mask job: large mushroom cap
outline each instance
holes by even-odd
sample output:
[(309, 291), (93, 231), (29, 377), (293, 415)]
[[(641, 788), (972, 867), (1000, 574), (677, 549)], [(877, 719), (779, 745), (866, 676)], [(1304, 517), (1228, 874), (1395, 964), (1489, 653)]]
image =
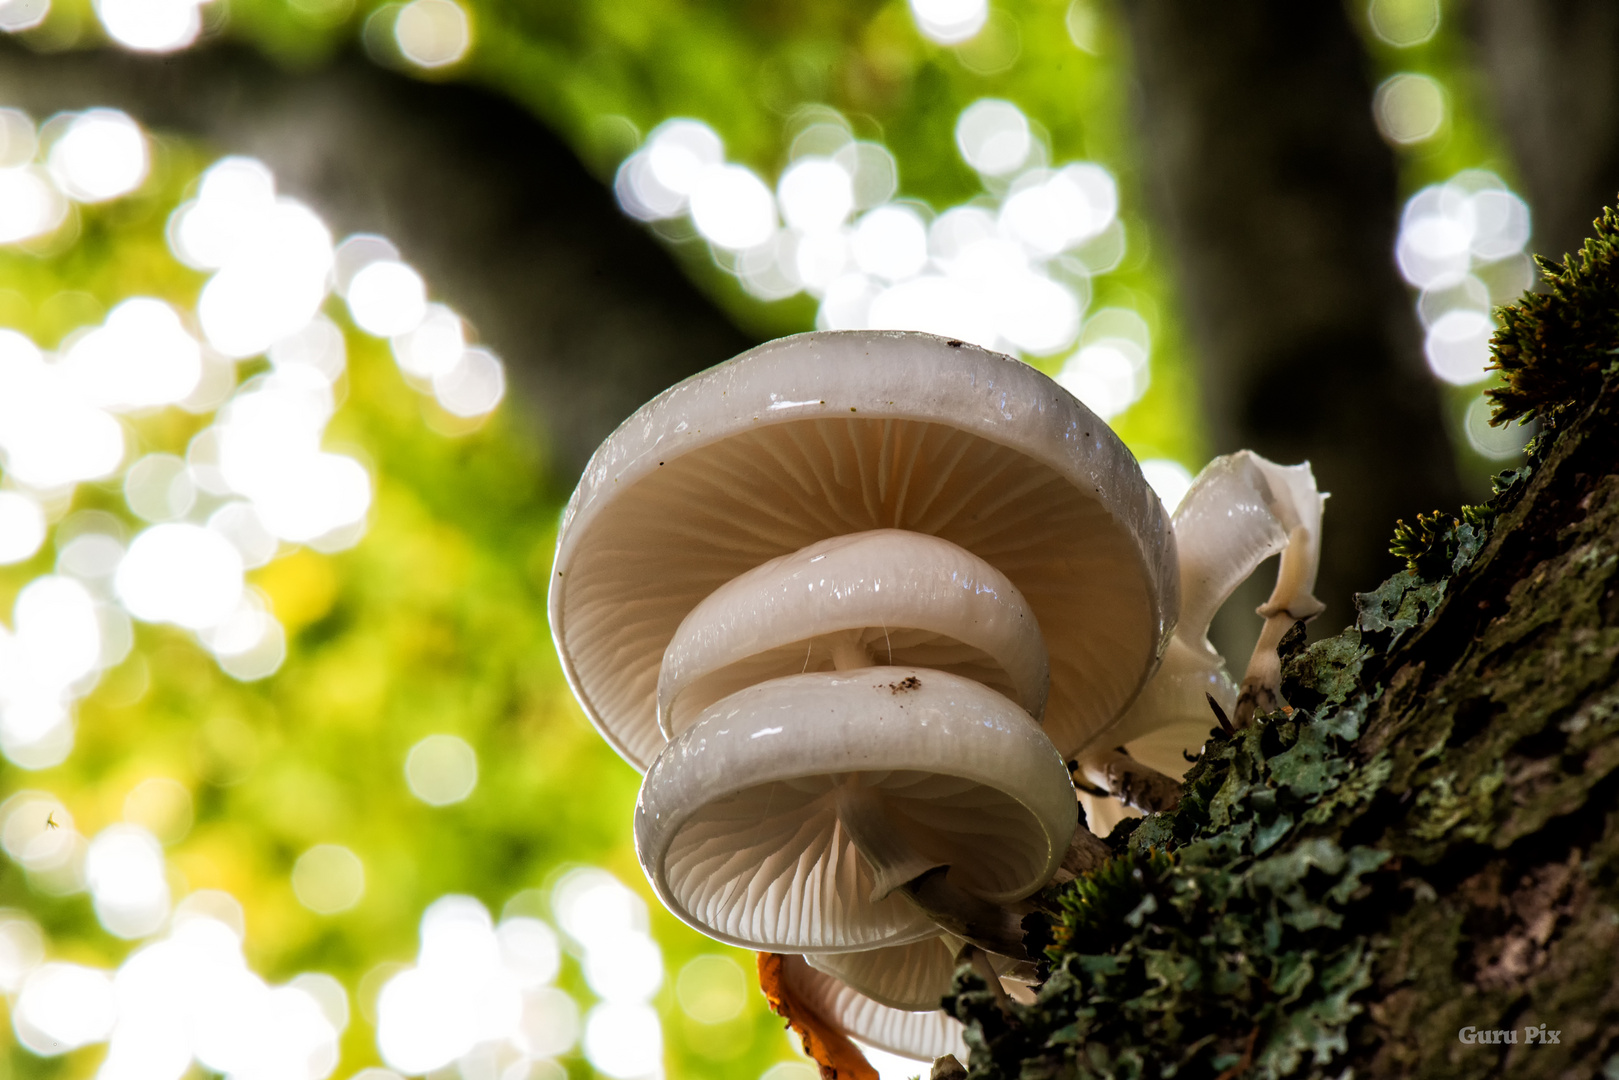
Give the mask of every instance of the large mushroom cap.
[(1127, 449), (1101, 420), (1050, 379), (1024, 363), (962, 343), (915, 332), (844, 331), (800, 335), (761, 346), (667, 390), (627, 420), (594, 454), (563, 518), (550, 597), (551, 625), (568, 678), (591, 720), (628, 761), (644, 770), (665, 743), (657, 722), (657, 683), (664, 652), (687, 613), (714, 590), (748, 570), (831, 537), (880, 529), (903, 529), (942, 537), (1004, 573), (1031, 606), (1050, 652), (1050, 688), (1044, 723), (1060, 751), (1077, 745), (1129, 703), (1154, 665), (1177, 610), (1174, 542), (1166, 516)]
[(667, 745), (645, 777), (636, 809), (635, 838), (640, 862), (664, 904), (683, 920), (723, 942), (770, 952), (848, 952), (936, 937), (940, 929), (895, 887), (930, 867), (949, 866), (949, 880), (970, 894), (996, 904), (1023, 898), (1042, 886), (1059, 866), (1076, 826), (1077, 812), (1065, 762), (1030, 717), (1004, 696), (972, 680), (931, 669), (884, 667), (784, 677), (747, 688), (717, 703)]

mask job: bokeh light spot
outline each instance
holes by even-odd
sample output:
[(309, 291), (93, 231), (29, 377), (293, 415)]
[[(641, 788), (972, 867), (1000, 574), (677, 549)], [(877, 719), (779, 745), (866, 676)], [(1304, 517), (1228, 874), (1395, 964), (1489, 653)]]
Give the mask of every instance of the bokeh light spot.
[(193, 524), (171, 523), (153, 526), (135, 537), (119, 566), (114, 587), (132, 616), (147, 622), (170, 622), (196, 631), (219, 623), (234, 611), (244, 591), (242, 558), (226, 539), (214, 531)]
[(155, 837), (143, 827), (126, 823), (108, 826), (91, 841), (86, 858), (85, 875), (98, 918), (107, 931), (121, 938), (142, 937), (158, 931), (169, 914), (170, 898), (161, 846)]
[(841, 226), (854, 206), (853, 180), (844, 168), (830, 159), (819, 157), (806, 157), (794, 162), (783, 174), (778, 184), (778, 196), (783, 216), (790, 227), (806, 232), (826, 231)]
[(1504, 461), (1520, 456), (1526, 444), (1536, 431), (1535, 425), (1522, 425), (1513, 422), (1493, 427), (1490, 421), (1494, 408), (1488, 399), (1480, 395), (1470, 402), (1463, 416), (1464, 432), (1472, 448), (1482, 456), (1494, 461)]
[(1399, 146), (1414, 145), (1428, 140), (1437, 135), (1445, 123), (1446, 101), (1444, 90), (1437, 81), (1425, 75), (1401, 73), (1392, 76), (1379, 85), (1374, 96), (1373, 109), (1379, 130), (1389, 142)]
[(1004, 176), (1018, 169), (1029, 157), (1033, 144), (1033, 137), (1026, 117), (1016, 105), (999, 99), (982, 99), (965, 108), (959, 117), (955, 130), (957, 146), (966, 162), (979, 172), (989, 176)]
[(1439, 0), (1371, 0), (1367, 9), (1368, 22), (1374, 34), (1384, 42), (1395, 47), (1404, 48), (1421, 44), (1431, 39), (1440, 26), (1441, 16)]
[(560, 949), (555, 932), (544, 922), (533, 917), (514, 916), (503, 919), (497, 931), (497, 936), (504, 965), (518, 980), (524, 990), (548, 984), (556, 977), (560, 968)]
[(593, 942), (585, 957), (584, 968), (587, 983), (599, 998), (610, 1002), (644, 1002), (650, 1000), (663, 983), (664, 971), (661, 950), (648, 934), (632, 932)]
[(400, 11), (394, 24), (394, 35), (402, 55), (412, 63), (425, 68), (438, 68), (454, 64), (465, 56), (471, 46), (471, 26), (466, 10), (452, 0), (411, 0)]
[(198, 385), (204, 368), (199, 345), (185, 328), (176, 310), (166, 303), (146, 296), (127, 299), (113, 308), (102, 325), (75, 339), (59, 365), (75, 388), (91, 404), (115, 411), (143, 410), (183, 401)]
[(420, 800), (432, 806), (444, 806), (464, 801), (476, 787), (478, 776), (478, 763), (476, 753), (468, 742), (456, 735), (436, 734), (422, 739), (413, 746), (407, 756), (405, 770), (407, 783), (412, 793)]
[(199, 0), (96, 0), (96, 11), (109, 36), (124, 47), (135, 51), (156, 52), (172, 52), (193, 44), (201, 29)]
[[(11, 859), (31, 873), (54, 870), (65, 865), (73, 856), (77, 836), (72, 815), (56, 797), (38, 791), (22, 791), (10, 797), (0, 808), (0, 842)], [(54, 829), (48, 825), (48, 820), (56, 823)]]
[(66, 195), (78, 201), (91, 203), (109, 200), (135, 190), (146, 179), (149, 163), (145, 134), (128, 115), (118, 110), (99, 108), (89, 110), (74, 117), (51, 148), (48, 159), (49, 169)]
[(1454, 385), (1466, 385), (1483, 380), (1488, 374), (1486, 368), (1490, 361), (1489, 343), (1495, 329), (1494, 323), (1485, 312), (1457, 308), (1439, 317), (1428, 330), (1424, 350), (1430, 367), (1439, 378)]
[(29, 973), (43, 962), (45, 955), (45, 939), (42, 931), (32, 918), (19, 911), (0, 909), (0, 993), (14, 994), (19, 991)]
[(419, 378), (429, 378), (449, 372), (459, 363), (466, 348), (465, 327), (460, 317), (448, 307), (435, 303), (427, 305), (424, 317), (414, 329), (391, 340), (391, 348), (397, 364), (406, 374)]
[(316, 914), (330, 915), (349, 910), (359, 903), (365, 889), (365, 873), (363, 863), (349, 848), (335, 844), (318, 844), (305, 851), (297, 860), (292, 871), (292, 885), (299, 902)]
[(681, 969), (676, 981), (676, 995), (682, 1009), (694, 1019), (707, 1024), (720, 1024), (739, 1016), (748, 1001), (748, 980), (740, 965), (728, 956), (708, 953), (687, 962)]
[(13, 1020), (18, 1040), (29, 1050), (43, 1056), (56, 1056), (108, 1037), (118, 1014), (112, 981), (104, 971), (69, 963), (46, 963), (33, 971), (24, 984), (16, 1002)]
[[(264, 352), (279, 340), (302, 329), (316, 313), (325, 296), (333, 257), (330, 234), (323, 222), (305, 206), (292, 200), (280, 199), (266, 206), (254, 204), (226, 208), (222, 213), (236, 217), (226, 227), (220, 248), (228, 252), (219, 270), (203, 288), (197, 307), (198, 318), (209, 343), (229, 358), (243, 358)], [(205, 184), (201, 198), (206, 200), (209, 192)]]
[(195, 502), (196, 490), (184, 459), (171, 454), (157, 453), (147, 455), (133, 463), (126, 472), (123, 485), (126, 503), (135, 515), (150, 522), (165, 522), (184, 517)]
[(694, 223), (703, 236), (718, 247), (733, 250), (751, 248), (768, 240), (776, 225), (776, 213), (774, 199), (768, 187), (750, 170), (742, 165), (714, 165), (701, 172), (691, 196), (691, 210)]
[(604, 1002), (591, 1009), (585, 1021), (584, 1048), (586, 1057), (595, 1068), (615, 1080), (632, 1080), (660, 1073), (662, 1062), (662, 1043), (661, 1026), (656, 1011), (647, 1004)]
[(448, 413), (465, 418), (482, 416), (494, 410), (505, 395), (505, 376), (503, 363), (486, 349), (472, 348), (464, 351), (455, 365), (448, 370), (434, 376), (432, 382), (435, 399)]
[(416, 328), (427, 314), (425, 283), (414, 269), (400, 261), (388, 259), (369, 263), (359, 270), (350, 281), (346, 297), (351, 315), (358, 326), (367, 332), (380, 337), (390, 337), (408, 333)]
[(989, 11), (987, 0), (910, 0), (910, 7), (920, 32), (929, 40), (942, 44), (958, 44), (971, 38), (981, 30), (988, 19)]
[(68, 211), (68, 204), (42, 169), (32, 166), (0, 168), (0, 244), (15, 243), (51, 232), (62, 224)]
[(865, 273), (891, 281), (899, 281), (919, 274), (928, 263), (928, 248), (926, 227), (917, 211), (905, 206), (883, 206), (872, 210), (861, 218), (854, 231), (852, 247), (855, 261)]
[[(34, 579), (18, 593), (14, 606), (13, 624), (25, 669), (21, 676), (57, 687), (64, 687), (95, 670), (101, 654), (101, 632), (94, 599), (79, 581), (57, 575), (49, 575)], [(15, 683), (7, 691), (14, 692)]]
[(8, 33), (17, 33), (38, 26), (44, 22), (51, 9), (50, 0), (4, 0), (0, 5), (0, 31)]
[(11, 564), (26, 560), (39, 550), (45, 538), (46, 526), (43, 510), (37, 501), (22, 493), (10, 491), (0, 491), (0, 564)]

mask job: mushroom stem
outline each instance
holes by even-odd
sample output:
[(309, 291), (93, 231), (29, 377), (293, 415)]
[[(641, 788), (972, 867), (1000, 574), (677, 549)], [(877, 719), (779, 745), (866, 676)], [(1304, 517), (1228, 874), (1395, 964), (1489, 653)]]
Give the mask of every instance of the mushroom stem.
[(988, 953), (974, 944), (968, 944), (963, 950), (964, 958), (970, 963), (974, 973), (984, 980), (987, 986), (994, 995), (997, 1004), (1003, 1014), (1011, 1014), (1011, 999), (994, 968)]
[[(1274, 712), (1285, 704), (1280, 694), (1281, 662), (1278, 649), (1283, 638), (1300, 619), (1284, 608), (1267, 617), (1245, 673), (1232, 720), (1237, 729), (1248, 727), (1256, 713)], [(1260, 614), (1266, 614), (1266, 607), (1261, 607)]]
[(1304, 524), (1293, 528), (1282, 551), (1276, 584), (1269, 599), (1255, 611), (1266, 620), (1245, 673), (1233, 720), (1238, 729), (1248, 726), (1256, 712), (1273, 712), (1286, 704), (1280, 696), (1281, 666), (1278, 647), (1295, 623), (1308, 621), (1321, 612), (1323, 605), (1311, 594), (1318, 552), (1310, 530)]
[(881, 795), (874, 788), (863, 785), (858, 774), (846, 777), (835, 789), (838, 818), (876, 878), (871, 898), (875, 903), (898, 889), (940, 928), (986, 950), (1021, 960), (1031, 959), (1023, 943), (1022, 914), (970, 894), (947, 880), (949, 867), (916, 851), (885, 813)]
[(942, 865), (936, 860), (931, 860), (916, 851), (890, 820), (883, 805), (883, 799), (876, 789), (862, 784), (858, 774), (847, 776), (836, 788), (836, 809), (840, 823), (874, 873), (875, 881), (871, 897), (872, 902), (880, 901), (911, 880)]
[(832, 638), (830, 644), (834, 670), (843, 671), (872, 667), (872, 659), (868, 651), (859, 641), (857, 634), (840, 634)]
[(981, 949), (1019, 960), (1032, 959), (1025, 945), (1021, 911), (994, 904), (966, 892), (948, 880), (949, 866), (938, 866), (903, 884), (903, 893), (939, 927)]
[(1158, 812), (1172, 809), (1178, 804), (1181, 794), (1181, 786), (1179, 782), (1131, 758), (1121, 747), (1110, 751), (1100, 751), (1085, 757), (1082, 762), (1082, 770), (1087, 778), (1107, 791), (1112, 797), (1129, 806), (1146, 813)]

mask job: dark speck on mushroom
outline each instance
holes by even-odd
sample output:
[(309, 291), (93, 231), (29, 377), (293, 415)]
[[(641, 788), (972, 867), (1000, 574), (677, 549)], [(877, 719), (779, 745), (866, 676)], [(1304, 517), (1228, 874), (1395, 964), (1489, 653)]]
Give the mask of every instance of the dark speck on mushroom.
[(956, 339), (952, 339), (947, 342), (949, 347), (955, 348), (959, 348), (963, 346), (964, 342)]
[(907, 692), (918, 689), (922, 686), (917, 676), (913, 675), (897, 682), (888, 684), (888, 687), (893, 694), (898, 694)]
[(857, 412), (857, 408), (855, 407), (850, 407), (850, 411), (851, 413), (855, 413)]

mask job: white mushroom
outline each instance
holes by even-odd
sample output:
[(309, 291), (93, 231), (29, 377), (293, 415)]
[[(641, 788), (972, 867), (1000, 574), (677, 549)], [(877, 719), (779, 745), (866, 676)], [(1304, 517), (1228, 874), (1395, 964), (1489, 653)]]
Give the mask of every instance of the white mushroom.
[(780, 675), (885, 664), (907, 664), (961, 674), (1002, 692), (1037, 720), (1043, 714), (1049, 685), (1046, 645), (1029, 604), (1002, 572), (969, 552), (935, 536), (892, 528), (834, 537), (773, 560), (731, 580), (698, 604), (681, 624), (664, 653), (658, 688), (659, 718), (666, 736), (684, 728), (691, 717), (731, 692)]
[(888, 1008), (903, 1011), (937, 1010), (943, 997), (949, 992), (964, 941), (952, 935), (936, 935), (920, 941), (854, 953), (806, 954), (804, 960), (814, 969), (838, 979), (864, 996)]
[(986, 981), (993, 979), (1002, 991), (1028, 1004), (1035, 999), (1028, 986), (1038, 981), (1035, 963), (983, 952), (956, 935), (942, 934), (922, 941), (852, 953), (806, 953), (803, 958), (812, 968), (835, 977), (864, 996), (889, 1008), (905, 1011), (936, 1010), (951, 988), (954, 973), (961, 963), (970, 961)]
[(838, 977), (813, 968), (807, 957), (787, 956), (781, 972), (797, 999), (811, 1008), (826, 1023), (869, 1046), (905, 1057), (925, 1061), (951, 1054), (964, 1063), (968, 1056), (961, 1023), (939, 1009), (939, 994), (926, 1008), (902, 1009), (891, 1007), (863, 994)]
[(1101, 420), (1040, 372), (1019, 361), (923, 333), (860, 331), (806, 334), (762, 346), (666, 391), (630, 418), (593, 456), (563, 518), (550, 599), (551, 624), (567, 677), (591, 720), (630, 763), (644, 770), (665, 743), (657, 720), (658, 683), (666, 652), (683, 621), (703, 599), (747, 571), (830, 538), (878, 530), (902, 530), (945, 540), (995, 568), (1023, 595), (1049, 650), (1050, 686), (1043, 723), (1059, 749), (1074, 749), (1111, 721), (1133, 699), (1158, 660), (1177, 606), (1173, 541), (1167, 518), (1128, 451)]
[(1021, 951), (1020, 913), (1003, 907), (1043, 887), (1061, 864), (1078, 816), (1066, 766), (1033, 720), (1005, 696), (969, 679), (929, 669), (887, 666), (782, 677), (744, 689), (718, 702), (672, 740), (645, 777), (634, 820), (638, 856), (660, 898), (677, 916), (723, 942), (774, 952), (849, 952), (935, 937), (941, 927), (1010, 955)]
[[(1279, 643), (1291, 626), (1320, 614), (1324, 606), (1313, 594), (1319, 558), (1323, 502), (1309, 465), (1279, 466), (1252, 452), (1242, 451), (1214, 459), (1197, 477), (1174, 515), (1181, 584), (1181, 616), (1159, 669), (1127, 713), (1077, 753), (1087, 779), (1116, 796), (1123, 784), (1143, 782), (1140, 770), (1131, 776), (1130, 762), (1177, 779), (1188, 766), (1182, 752), (1198, 748), (1217, 717), (1209, 703), (1243, 727), (1257, 710), (1272, 711), (1281, 705)], [(1240, 687), (1228, 675), (1224, 661), (1206, 637), (1216, 612), (1266, 558), (1281, 552), (1276, 584), (1269, 599), (1256, 612), (1266, 620)], [(1090, 827), (1104, 834), (1123, 813), (1089, 798), (1085, 800)]]
[[(958, 1050), (959, 1031), (937, 1008), (960, 946), (991, 980), (1026, 958), (1018, 903), (1055, 877), (1093, 863), (1100, 843), (1070, 847), (1077, 809), (1062, 750), (1100, 761), (1131, 727), (1120, 720), (1158, 666), (1179, 606), (1174, 531), (1129, 453), (1100, 419), (1032, 367), (962, 343), (913, 332), (840, 332), (803, 335), (763, 346), (678, 385), (639, 410), (595, 454), (563, 517), (550, 599), (551, 624), (568, 679), (591, 721), (645, 777), (634, 823), (639, 858), (660, 897), (679, 917), (722, 941), (790, 956), (791, 968), (823, 993), (825, 1019), (872, 1044), (924, 1058)], [(1161, 717), (1140, 725), (1136, 744), (1175, 728)]]

